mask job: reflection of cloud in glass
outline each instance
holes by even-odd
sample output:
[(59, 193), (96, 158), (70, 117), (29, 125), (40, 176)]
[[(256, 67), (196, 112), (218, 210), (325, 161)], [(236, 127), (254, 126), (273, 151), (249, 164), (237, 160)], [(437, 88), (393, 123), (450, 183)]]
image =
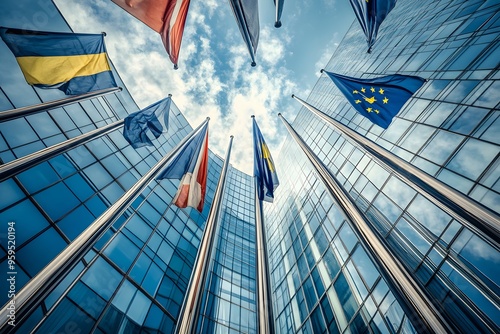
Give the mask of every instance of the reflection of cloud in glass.
[(461, 174), (474, 180), (481, 174), (499, 152), (499, 147), (473, 139), (470, 139), (460, 150), (450, 162), (447, 167)]
[(379, 210), (392, 224), (398, 219), (402, 212), (403, 211), (399, 208), (385, 196), (383, 194), (379, 194), (376, 199), (373, 203), (373, 206)]
[(423, 226), (431, 232), (437, 236), (439, 236), (443, 230), (450, 220), (451, 217), (429, 201), (419, 194), (409, 207), (407, 211)]
[(420, 156), (427, 158), (435, 163), (440, 164), (444, 163), (449, 156), (462, 141), (464, 137), (450, 132), (440, 130), (437, 134), (425, 148), (422, 152)]
[(394, 176), (392, 176), (384, 187), (383, 192), (392, 200), (397, 203), (400, 207), (404, 209), (408, 204), (415, 194), (417, 192), (410, 187)]
[(407, 149), (415, 154), (434, 132), (434, 128), (428, 126), (422, 125), (417, 125), (406, 137), (400, 146)]
[(500, 263), (500, 253), (484, 241), (475, 235), (474, 235), (468, 230), (464, 230), (453, 244), (451, 247), (465, 259), (494, 281), (498, 279), (498, 266)]
[(450, 130), (461, 133), (465, 134), (469, 134), (486, 115), (489, 111), (488, 109), (471, 107), (467, 107), (460, 116), (453, 124), (450, 128)]
[(477, 105), (485, 107), (493, 108), (500, 100), (500, 82), (496, 81), (481, 95), (481, 96), (476, 102)]

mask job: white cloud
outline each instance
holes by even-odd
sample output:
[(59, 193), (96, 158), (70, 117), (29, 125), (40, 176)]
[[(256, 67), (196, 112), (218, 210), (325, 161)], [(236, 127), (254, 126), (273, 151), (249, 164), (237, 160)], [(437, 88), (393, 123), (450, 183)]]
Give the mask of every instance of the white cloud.
[(175, 103), (193, 127), (210, 117), (210, 148), (221, 157), (225, 155), (230, 134), (235, 135), (231, 163), (237, 168), (251, 175), (253, 169), (252, 124), (250, 116), (254, 115), (275, 159), (285, 134), (277, 115), (281, 111), (291, 120), (299, 107), (289, 96), (298, 88), (290, 78), (294, 76), (286, 67), (286, 51), (293, 40), (288, 32), (282, 29), (278, 35), (271, 27), (262, 25), (256, 59), (258, 65), (252, 69), (249, 55), (228, 4), (223, 6), (214, 0), (191, 3), (180, 53), (179, 70), (175, 71), (167, 56), (158, 34), (111, 2), (92, 0), (83, 3), (76, 0), (56, 0), (56, 4), (75, 32), (94, 32), (107, 31), (106, 44), (109, 55), (122, 79), (141, 109), (171, 93)]
[(321, 52), (320, 54), (321, 54), (320, 58), (315, 62), (315, 73), (318, 78), (321, 75), (320, 70), (325, 68), (327, 64), (328, 64), (332, 57), (332, 55), (337, 48), (339, 44), (337, 41), (338, 37), (336, 32), (334, 36)]

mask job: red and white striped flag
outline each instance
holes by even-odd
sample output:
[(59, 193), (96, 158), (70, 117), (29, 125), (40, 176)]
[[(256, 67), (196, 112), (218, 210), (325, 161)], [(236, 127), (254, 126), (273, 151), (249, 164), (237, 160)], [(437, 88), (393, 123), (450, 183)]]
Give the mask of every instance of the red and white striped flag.
[(208, 168), (208, 124), (206, 124), (181, 150), (172, 160), (159, 175), (156, 179), (180, 179), (179, 188), (173, 200), (174, 204), (182, 209), (188, 206), (196, 208), (201, 213), (203, 208), (206, 191), (207, 176)]

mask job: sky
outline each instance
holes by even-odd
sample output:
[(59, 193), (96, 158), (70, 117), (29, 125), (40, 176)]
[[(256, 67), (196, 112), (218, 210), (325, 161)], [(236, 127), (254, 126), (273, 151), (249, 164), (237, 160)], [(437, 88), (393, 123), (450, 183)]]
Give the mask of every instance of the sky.
[(277, 156), (281, 145), (286, 135), (286, 130), (277, 116), (280, 112), (291, 122), (301, 106), (291, 98), (292, 93), (306, 99), (320, 75), (320, 69), (325, 66), (355, 18), (348, 0), (285, 0), (281, 28), (274, 28), (274, 0), (259, 0), (260, 37), (256, 55), (257, 67), (250, 67), (251, 60), (236, 23), (228, 0), (191, 0), (179, 57), (179, 69), (175, 71), (165, 51), (159, 35), (109, 0), (54, 0), (74, 32), (87, 33), (106, 32), (105, 41), (109, 56), (123, 81), (139, 107), (143, 108), (171, 94), (173, 100), (191, 125), (195, 127), (210, 116), (209, 148), (223, 158), (229, 142), (229, 136), (234, 135), (230, 164), (246, 173), (253, 175), (253, 159), (251, 115), (254, 115), (273, 156)]

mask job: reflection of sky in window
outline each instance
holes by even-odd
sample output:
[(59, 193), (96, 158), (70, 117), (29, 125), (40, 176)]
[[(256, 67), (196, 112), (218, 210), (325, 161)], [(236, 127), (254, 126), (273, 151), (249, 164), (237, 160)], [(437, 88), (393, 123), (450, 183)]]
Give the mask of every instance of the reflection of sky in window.
[(422, 125), (417, 125), (406, 137), (400, 146), (409, 150), (414, 153), (418, 151), (421, 147), (428, 139), (432, 134), (434, 132), (434, 128), (428, 126)]
[(461, 101), (477, 86), (480, 81), (465, 80), (459, 82), (445, 98), (446, 101), (459, 103)]
[(404, 209), (410, 201), (414, 196), (416, 192), (412, 188), (405, 184), (397, 178), (393, 176), (389, 180), (383, 188), (383, 192), (400, 207)]
[(464, 134), (468, 134), (475, 128), (488, 112), (488, 110), (483, 108), (467, 107), (452, 125), (450, 128), (450, 130)]
[(436, 135), (426, 146), (422, 152), (421, 156), (430, 160), (438, 164), (443, 164), (446, 160), (459, 144), (462, 142), (463, 138), (462, 136), (445, 131), (440, 130)]
[(495, 107), (495, 105), (497, 105), (500, 100), (500, 83), (499, 81), (495, 81), (481, 96), (475, 103), (476, 104), (480, 106), (491, 108)]
[(470, 139), (460, 150), (450, 162), (447, 167), (474, 180), (481, 174), (499, 152), (499, 147), (473, 139)]
[(419, 194), (408, 208), (408, 213), (412, 215), (415, 219), (431, 232), (438, 236), (440, 235), (445, 227), (452, 218), (436, 206)]

